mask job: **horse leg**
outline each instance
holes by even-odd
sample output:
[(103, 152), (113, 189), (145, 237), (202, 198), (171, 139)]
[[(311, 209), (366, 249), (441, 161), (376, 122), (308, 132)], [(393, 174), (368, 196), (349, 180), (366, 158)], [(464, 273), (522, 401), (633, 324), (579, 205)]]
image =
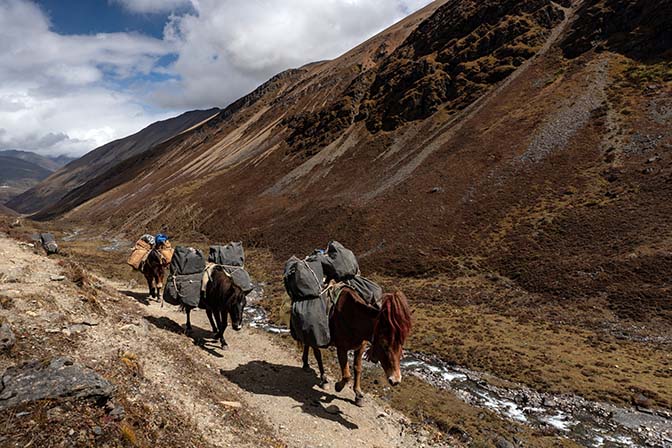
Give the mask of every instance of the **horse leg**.
[[(219, 340), (221, 336), (222, 338), (223, 328), (221, 321), (221, 316), (218, 309), (214, 309), (216, 310), (211, 311), (211, 314), (214, 319), (215, 323), (213, 327), (214, 328), (216, 329), (215, 332), (213, 339), (218, 340)], [(212, 321), (211, 324), (212, 326)]]
[(145, 275), (146, 280), (147, 282), (149, 293), (150, 294), (148, 294), (150, 298), (153, 297), (154, 292), (153, 291), (153, 280), (151, 276), (147, 275)]
[(341, 370), (341, 380), (336, 383), (335, 386), (336, 391), (339, 392), (343, 390), (346, 385), (350, 382), (351, 378), (350, 370), (348, 361), (347, 350), (340, 347), (337, 347), (337, 353), (338, 359)]
[(158, 273), (157, 278), (158, 300), (160, 303), (161, 308), (163, 308), (164, 304), (163, 296), (162, 292), (163, 284), (164, 286), (165, 275), (163, 267), (160, 267)]
[(313, 347), (313, 352), (316, 360), (318, 364), (320, 375), (320, 387), (323, 388), (329, 383), (328, 379), (325, 373), (322, 356), (321, 350), (317, 347)]
[(221, 332), (221, 336), (220, 340), (222, 348), (226, 348), (229, 346), (228, 345), (224, 338), (224, 333), (228, 325), (228, 313), (224, 310), (220, 310), (221, 316), (222, 327)]
[(364, 351), (364, 342), (359, 348), (355, 350), (354, 357), (354, 366), (355, 376), (353, 389), (355, 393), (355, 404), (360, 407), (363, 406), (363, 401), (364, 395), (361, 389), (362, 360), (363, 355)]
[(162, 303), (162, 293), (163, 279), (159, 277), (155, 278), (155, 285), (156, 297), (157, 301), (161, 301)]
[(158, 298), (157, 291), (157, 283), (156, 278), (152, 278), (150, 292), (150, 294), (153, 299), (157, 299)]
[(309, 350), (310, 349), (309, 345), (304, 343), (303, 347), (302, 362), (303, 364), (302, 369), (306, 372), (310, 372), (310, 368), (308, 360)]
[(187, 306), (185, 306), (186, 318), (186, 323), (185, 334), (189, 336), (192, 332), (192, 326), (190, 320), (190, 316), (191, 308)]
[(213, 317), (213, 313), (210, 309), (206, 309), (206, 314), (210, 323), (213, 332), (216, 336), (218, 333), (218, 328), (216, 322), (215, 322)]

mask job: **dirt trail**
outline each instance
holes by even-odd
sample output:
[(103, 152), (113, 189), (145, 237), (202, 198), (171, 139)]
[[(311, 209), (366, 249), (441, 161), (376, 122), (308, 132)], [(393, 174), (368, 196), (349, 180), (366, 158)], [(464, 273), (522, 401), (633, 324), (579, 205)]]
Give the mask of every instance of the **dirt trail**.
[[(182, 349), (189, 352), (192, 361), (220, 374), (229, 381), (244, 403), (264, 416), (282, 440), (291, 446), (326, 446), (341, 447), (399, 446), (403, 440), (401, 422), (404, 418), (370, 398), (364, 408), (354, 406), (352, 390), (347, 389), (340, 393), (334, 392), (333, 383), (325, 390), (318, 387), (316, 375), (302, 371), (300, 359), (273, 341), (271, 336), (261, 331), (246, 327), (238, 333), (228, 328), (225, 335), (229, 348), (223, 351), (217, 342), (208, 339), (204, 346), (198, 347), (186, 336), (170, 334), (164, 336), (178, 338)], [(184, 314), (175, 307), (166, 304), (163, 309), (154, 301), (140, 310), (148, 320), (162, 326), (165, 321), (169, 327), (166, 331), (178, 330), (172, 322), (184, 323)], [(204, 312), (194, 312), (191, 316), (195, 331), (194, 337), (210, 335), (210, 327)]]
[[(181, 332), (185, 315), (169, 305), (162, 308), (155, 302), (147, 303), (144, 291), (95, 277), (96, 288), (107, 293), (98, 295), (96, 307), (98, 311), (92, 316), (90, 303), (82, 299), (80, 289), (69, 281), (53, 281), (52, 276), (62, 274), (64, 269), (55, 259), (48, 259), (16, 241), (0, 236), (0, 294), (12, 299), (11, 309), (0, 309), (0, 317), (18, 329), (30, 328), (29, 334), (40, 343), (28, 342), (41, 356), (65, 354), (106, 376), (105, 366), (119, 360), (136, 367), (141, 380), (129, 397), (130, 402), (142, 402), (151, 414), (167, 406), (213, 446), (372, 447), (420, 446), (416, 433), (409, 429), (406, 418), (370, 397), (362, 409), (354, 405), (352, 390), (335, 393), (332, 383), (327, 391), (319, 389), (315, 374), (303, 372), (299, 357), (276, 342), (270, 335), (246, 326), (241, 332), (227, 331), (226, 336), (230, 349), (224, 350), (212, 341), (200, 346)], [(193, 312), (192, 318), (195, 339), (211, 335), (204, 312)], [(0, 357), (0, 371), (8, 366), (11, 361)], [(64, 344), (50, 338), (66, 338), (68, 343)]]

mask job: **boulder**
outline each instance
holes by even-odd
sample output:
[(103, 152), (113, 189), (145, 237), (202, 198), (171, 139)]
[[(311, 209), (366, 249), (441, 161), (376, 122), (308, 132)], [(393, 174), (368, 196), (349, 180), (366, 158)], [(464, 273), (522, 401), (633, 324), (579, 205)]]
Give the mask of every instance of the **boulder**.
[(114, 393), (114, 386), (91, 369), (76, 364), (68, 358), (55, 358), (50, 361), (32, 361), (25, 364), (8, 368), (2, 375), (0, 379), (0, 410), (10, 408), (25, 403), (47, 399), (65, 399), (69, 398), (90, 399), (106, 401)]

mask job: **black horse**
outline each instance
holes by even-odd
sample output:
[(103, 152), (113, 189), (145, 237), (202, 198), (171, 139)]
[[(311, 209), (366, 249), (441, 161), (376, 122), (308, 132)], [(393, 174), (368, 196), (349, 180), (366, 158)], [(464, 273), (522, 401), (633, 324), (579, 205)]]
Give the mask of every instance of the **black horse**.
[(222, 348), (226, 348), (228, 345), (224, 338), (224, 332), (227, 327), (228, 319), (230, 316), (233, 329), (238, 332), (242, 327), (243, 313), (246, 303), (246, 295), (232, 280), (222, 267), (217, 266), (213, 269), (206, 287), (206, 294), (203, 301), (209, 321), (215, 334), (214, 338), (220, 341)]
[(162, 289), (164, 282), (166, 260), (158, 250), (152, 249), (149, 253), (141, 269), (144, 276), (145, 276), (148, 286), (149, 292), (149, 296), (154, 299), (160, 299), (162, 296)]

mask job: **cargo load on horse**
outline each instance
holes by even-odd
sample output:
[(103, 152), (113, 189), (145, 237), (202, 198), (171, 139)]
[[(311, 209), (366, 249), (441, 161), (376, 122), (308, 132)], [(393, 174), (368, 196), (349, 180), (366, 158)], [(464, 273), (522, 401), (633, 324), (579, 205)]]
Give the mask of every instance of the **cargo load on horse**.
[(342, 281), (343, 285), (347, 286), (357, 292), (360, 297), (369, 305), (375, 309), (380, 310), (382, 303), (383, 291), (381, 287), (371, 280), (360, 275), (357, 275), (353, 277)]
[(201, 279), (206, 266), (205, 258), (203, 254), (200, 250), (189, 247), (177, 246), (174, 250), (170, 266), (170, 274), (164, 292), (163, 299), (167, 302), (173, 305), (183, 305), (194, 308), (199, 306), (201, 286)]
[(40, 233), (40, 241), (43, 248), (48, 255), (50, 255), (58, 253), (59, 248), (52, 233)]
[(216, 264), (226, 266), (244, 267), (245, 257), (242, 242), (231, 242), (225, 245), (214, 245), (209, 247), (209, 261)]
[(294, 256), (289, 259), (285, 265), (283, 279), (286, 290), (292, 301), (290, 324), (290, 331), (293, 338), (308, 347), (324, 347), (330, 344), (330, 337), (327, 304), (323, 295), (324, 275), (321, 255), (312, 255), (302, 260)]
[(225, 245), (216, 245), (210, 246), (209, 250), (208, 263), (202, 278), (201, 290), (205, 292), (207, 283), (211, 278), (213, 269), (220, 267), (232, 280), (234, 284), (245, 294), (250, 293), (253, 289), (253, 285), (249, 273), (244, 269), (245, 257), (242, 242), (232, 242)]
[(136, 270), (141, 270), (143, 262), (146, 260), (149, 253), (154, 247), (155, 243), (155, 239), (154, 236), (148, 234), (143, 236), (136, 242), (132, 252), (127, 261), (127, 263)]
[(163, 260), (165, 267), (171, 263), (174, 252), (174, 250), (167, 236), (161, 233), (155, 236), (155, 247), (159, 252)]
[(328, 244), (327, 252), (321, 258), (324, 271), (328, 282), (332, 280), (337, 283), (350, 287), (358, 293), (361, 298), (374, 308), (380, 309), (383, 292), (382, 288), (374, 282), (360, 275), (360, 271), (358, 262), (353, 252), (345, 247), (337, 241), (333, 241)]
[(337, 241), (331, 241), (328, 245), (326, 254), (322, 256), (323, 269), (328, 281), (332, 280), (341, 281), (351, 278), (359, 274), (359, 265), (353, 252), (345, 247)]

